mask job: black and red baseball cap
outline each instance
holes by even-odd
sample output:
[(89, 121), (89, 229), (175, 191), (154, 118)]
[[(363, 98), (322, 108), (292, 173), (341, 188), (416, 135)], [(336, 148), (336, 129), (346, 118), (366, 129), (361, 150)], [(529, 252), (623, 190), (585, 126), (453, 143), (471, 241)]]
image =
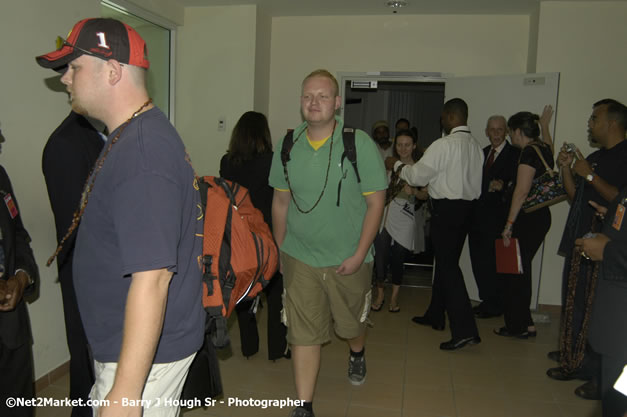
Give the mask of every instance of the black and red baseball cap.
[(147, 58), (147, 50), (145, 42), (137, 32), (130, 26), (117, 20), (109, 18), (87, 18), (76, 23), (66, 39), (58, 37), (56, 50), (36, 58), (37, 63), (43, 67), (52, 69), (60, 72), (64, 71), (69, 62), (85, 54), (97, 57), (105, 60), (114, 59), (121, 63), (140, 67), (148, 69), (150, 64)]

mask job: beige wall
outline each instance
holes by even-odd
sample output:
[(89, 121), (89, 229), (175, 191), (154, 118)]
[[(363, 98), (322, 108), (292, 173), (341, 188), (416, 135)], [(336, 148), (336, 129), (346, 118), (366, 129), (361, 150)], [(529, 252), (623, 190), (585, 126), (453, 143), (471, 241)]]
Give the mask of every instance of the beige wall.
[(0, 162), (10, 175), (19, 204), (25, 225), (33, 241), (32, 245), (40, 268), (41, 288), (39, 299), (29, 306), (34, 340), (35, 374), (39, 376), (58, 366), (69, 358), (67, 351), (59, 285), (56, 281), (56, 265), (46, 269), (45, 261), (55, 248), (56, 239), (53, 220), (41, 169), (41, 154), (47, 138), (69, 112), (67, 97), (58, 81), (59, 76), (51, 70), (45, 70), (36, 64), (34, 57), (54, 49), (56, 35), (66, 36), (73, 24), (81, 18), (100, 15), (100, 7), (98, 1), (66, 0), (50, 1), (28, 1), (4, 4), (0, 19), (0, 37), (5, 40), (0, 45), (0, 52), (3, 57), (1, 72), (0, 126), (7, 141), (3, 146)]
[(540, 9), (538, 4), (529, 17), (529, 33), (528, 50), (527, 73), (535, 73), (536, 71), (537, 50), (538, 46), (539, 13)]
[(140, 8), (145, 10), (158, 16), (166, 19), (178, 25), (184, 25), (184, 18), (185, 8), (178, 4), (178, 2), (170, 0), (110, 0), (122, 6), (127, 2), (137, 6)]
[[(621, 2), (545, 2), (541, 3), (538, 42), (537, 72), (552, 72), (557, 71), (561, 72), (558, 111), (556, 118), (556, 142), (559, 147), (564, 141), (573, 142), (587, 155), (595, 150), (587, 143), (587, 121), (595, 101), (609, 96), (627, 104), (627, 84), (625, 74), (627, 62), (624, 45), (627, 38), (627, 26), (624, 21), (627, 14), (627, 3)], [(552, 208), (553, 223), (546, 240), (545, 258), (540, 295), (540, 304), (561, 304), (561, 273), (564, 259), (555, 254), (561, 237), (568, 209), (566, 203)]]
[[(223, 7), (188, 8), (185, 11), (185, 25), (179, 29), (177, 45), (176, 118), (176, 126), (188, 149), (198, 175), (218, 175), (220, 157), (225, 153), (233, 126), (244, 112), (252, 110), (254, 105), (256, 10), (256, 6), (229, 6)], [(223, 133), (217, 130), (219, 117), (226, 117), (226, 129)]]
[(317, 68), (326, 68), (333, 73), (351, 71), (431, 71), (451, 73), (458, 75), (483, 75), (509, 73), (524, 73), (527, 65), (528, 37), (528, 16), (414, 16), (410, 15), (396, 16), (377, 16), (278, 17), (273, 19), (272, 36), (272, 52), (270, 82), (270, 117), (271, 127), (275, 140), (300, 122), (298, 107), (301, 81), (308, 73)]
[(269, 108), (269, 85), (270, 69), (271, 47), (272, 17), (257, 7), (256, 47), (255, 50), (255, 57), (254, 110), (262, 113), (268, 116)]

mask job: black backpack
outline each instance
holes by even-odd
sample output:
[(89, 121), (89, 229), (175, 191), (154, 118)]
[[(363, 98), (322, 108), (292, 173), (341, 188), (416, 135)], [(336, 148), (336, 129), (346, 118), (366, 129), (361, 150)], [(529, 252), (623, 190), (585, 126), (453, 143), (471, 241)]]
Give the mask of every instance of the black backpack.
[[(355, 143), (355, 129), (348, 127), (344, 127), (342, 135), (344, 151), (341, 157), (341, 168), (343, 168), (343, 162), (345, 158), (349, 160), (355, 172), (357, 179), (357, 183), (361, 182), (357, 164), (357, 155)], [(290, 153), (294, 144), (293, 131), (289, 131), (284, 138), (281, 151), (281, 159), (285, 173), (287, 171), (287, 163), (290, 159)], [(339, 208), (340, 202), (340, 198), (342, 179), (339, 180), (338, 187), (337, 202), (336, 204)]]

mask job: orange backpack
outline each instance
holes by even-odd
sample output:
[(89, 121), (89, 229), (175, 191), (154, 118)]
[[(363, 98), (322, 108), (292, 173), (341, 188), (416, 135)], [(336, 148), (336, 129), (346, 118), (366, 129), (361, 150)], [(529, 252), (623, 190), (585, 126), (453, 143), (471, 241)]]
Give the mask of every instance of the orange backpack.
[(253, 206), (248, 190), (238, 184), (219, 177), (207, 176), (198, 179), (204, 218), (202, 267), (203, 273), (203, 305), (208, 314), (207, 321), (207, 329), (211, 335), (215, 348), (222, 348), (230, 345), (227, 329), (227, 320), (237, 304), (245, 300), (254, 299), (274, 275), (278, 267), (278, 249), (271, 232), (260, 211)]

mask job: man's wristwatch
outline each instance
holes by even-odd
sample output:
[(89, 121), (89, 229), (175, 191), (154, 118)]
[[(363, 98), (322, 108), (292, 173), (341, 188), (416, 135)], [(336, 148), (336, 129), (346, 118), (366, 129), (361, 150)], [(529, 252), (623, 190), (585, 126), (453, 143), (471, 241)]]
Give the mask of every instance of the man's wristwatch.
[(588, 174), (585, 178), (588, 183), (591, 183), (593, 180), (595, 176), (595, 174)]

